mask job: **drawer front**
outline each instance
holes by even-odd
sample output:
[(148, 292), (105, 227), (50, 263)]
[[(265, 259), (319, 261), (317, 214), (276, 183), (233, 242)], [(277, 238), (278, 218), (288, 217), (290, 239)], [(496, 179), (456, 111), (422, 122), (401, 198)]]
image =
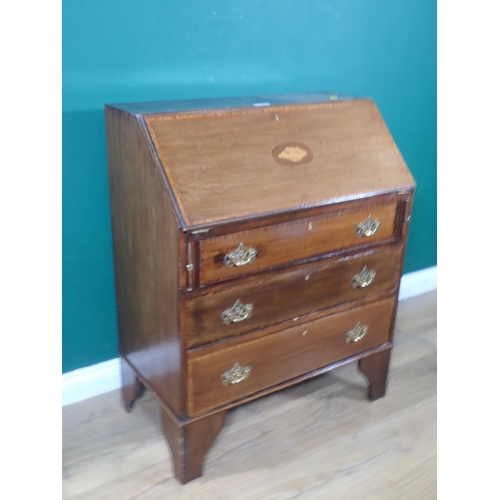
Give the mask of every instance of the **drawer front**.
[(383, 344), (389, 340), (393, 312), (396, 302), (395, 297), (353, 309), (272, 334), (262, 338), (203, 355), (203, 350), (188, 358), (188, 411), (191, 416), (231, 402), (354, 355)]
[[(226, 288), (220, 291), (183, 299), (183, 309), (184, 325), (188, 348), (199, 346), (273, 325), (281, 322), (363, 298), (368, 295), (395, 289), (399, 284), (402, 246), (393, 246), (344, 259), (330, 259), (321, 263), (301, 266), (296, 270), (280, 273), (268, 278)], [(359, 277), (365, 267), (365, 282), (362, 277), (357, 283), (353, 284), (353, 278)]]
[(199, 281), (201, 286), (291, 263), (342, 250), (390, 239), (395, 237), (396, 201), (390, 203), (374, 205), (350, 211), (338, 211), (325, 215), (298, 220), (201, 240), (199, 250), (200, 258)]

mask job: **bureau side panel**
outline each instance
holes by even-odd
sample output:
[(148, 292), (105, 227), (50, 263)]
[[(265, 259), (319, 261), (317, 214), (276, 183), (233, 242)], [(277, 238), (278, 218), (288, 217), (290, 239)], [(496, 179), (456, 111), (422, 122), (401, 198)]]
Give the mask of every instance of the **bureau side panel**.
[(112, 216), (120, 352), (170, 409), (178, 415), (182, 414), (182, 353), (178, 322), (179, 244), (180, 232), (162, 175), (156, 166), (150, 151), (140, 122), (136, 117), (107, 106), (106, 111), (109, 174)]

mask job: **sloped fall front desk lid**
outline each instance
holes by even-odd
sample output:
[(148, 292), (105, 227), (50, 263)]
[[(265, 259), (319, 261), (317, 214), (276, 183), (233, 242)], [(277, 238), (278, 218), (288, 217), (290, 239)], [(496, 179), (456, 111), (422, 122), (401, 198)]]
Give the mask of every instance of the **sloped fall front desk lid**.
[(201, 226), (229, 220), (239, 220), (253, 216), (301, 209), (352, 200), (414, 187), (414, 181), (374, 102), (369, 99), (346, 99), (312, 102), (306, 98), (301, 102), (276, 104), (271, 101), (242, 106), (196, 109), (162, 112), (162, 102), (156, 107), (150, 105), (142, 115), (187, 226)]

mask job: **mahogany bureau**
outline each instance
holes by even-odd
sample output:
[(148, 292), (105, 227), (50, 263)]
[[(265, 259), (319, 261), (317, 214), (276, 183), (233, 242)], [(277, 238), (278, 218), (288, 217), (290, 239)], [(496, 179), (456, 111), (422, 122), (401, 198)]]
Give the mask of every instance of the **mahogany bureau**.
[(183, 483), (202, 475), (203, 457), (222, 427), (227, 409), (323, 373), (348, 362), (355, 362), (369, 383), (368, 398), (374, 400), (385, 394), (395, 315), (415, 183), (373, 100), (344, 98), (327, 93), (249, 98), (106, 105), (106, 120), (120, 347), (123, 405), (128, 412), (146, 386), (161, 404), (164, 431), (172, 453), (175, 476)]

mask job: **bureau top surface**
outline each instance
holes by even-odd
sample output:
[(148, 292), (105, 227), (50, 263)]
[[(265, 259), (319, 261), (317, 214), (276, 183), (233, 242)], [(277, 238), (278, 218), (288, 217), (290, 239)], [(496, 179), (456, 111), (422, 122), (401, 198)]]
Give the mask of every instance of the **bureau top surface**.
[(341, 202), (413, 187), (414, 181), (374, 102), (368, 99), (345, 99), (327, 94), (310, 94), (289, 98), (266, 98), (257, 102), (253, 100), (193, 101), (191, 105), (160, 103), (129, 105), (121, 109), (144, 117), (147, 128), (169, 181), (176, 202), (187, 226), (202, 226), (224, 221), (245, 219), (257, 215), (276, 213)]

